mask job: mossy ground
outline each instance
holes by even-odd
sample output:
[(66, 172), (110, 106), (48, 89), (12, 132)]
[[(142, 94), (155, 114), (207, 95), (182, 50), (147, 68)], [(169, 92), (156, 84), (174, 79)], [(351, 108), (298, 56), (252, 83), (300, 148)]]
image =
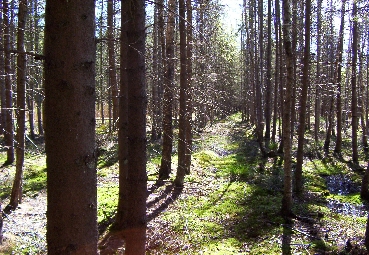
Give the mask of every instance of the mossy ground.
[[(349, 179), (353, 185), (359, 186), (363, 172), (351, 167), (347, 154), (340, 159), (330, 156), (320, 156), (319, 145), (308, 144), (303, 166), (305, 189), (302, 197), (295, 197), (293, 210), (297, 217), (287, 224), (280, 215), (283, 184), (283, 167), (280, 157), (270, 158), (262, 158), (254, 136), (253, 127), (241, 122), (240, 115), (236, 114), (209, 127), (205, 131), (194, 136), (194, 148), (191, 174), (186, 176), (184, 189), (175, 188), (172, 183), (176, 171), (177, 157), (174, 151), (172, 165), (173, 173), (168, 181), (159, 183), (156, 181), (160, 162), (160, 144), (151, 142), (148, 146), (148, 161), (147, 165), (149, 194), (147, 201), (148, 228), (147, 233), (147, 254), (281, 254), (282, 248), (290, 250), (292, 254), (345, 254), (345, 243), (350, 239), (354, 247), (366, 254), (362, 242), (365, 234), (366, 214), (352, 214), (351, 208), (362, 208), (363, 204), (358, 193), (338, 194), (332, 193), (327, 185), (327, 177), (341, 175)], [(101, 155), (98, 162), (98, 217), (101, 233), (107, 230), (114, 219), (118, 193), (117, 139), (115, 135), (109, 135), (105, 127), (101, 127), (97, 132)], [(46, 167), (44, 154), (28, 153), (25, 165), (24, 184), (24, 195), (32, 197), (46, 190)], [(5, 200), (10, 194), (14, 171), (14, 166), (2, 167), (0, 197)], [(3, 254), (10, 254), (16, 250), (17, 242), (9, 238), (2, 250)], [(348, 205), (348, 211), (339, 211), (333, 207)], [(0, 153), (0, 164), (5, 161), (4, 153)], [(275, 150), (276, 144), (270, 143), (269, 148)], [(311, 140), (307, 133), (307, 142)]]

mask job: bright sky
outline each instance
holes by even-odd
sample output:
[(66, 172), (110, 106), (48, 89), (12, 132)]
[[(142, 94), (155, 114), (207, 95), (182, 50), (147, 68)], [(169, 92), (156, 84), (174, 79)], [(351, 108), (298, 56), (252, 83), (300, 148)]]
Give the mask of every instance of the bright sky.
[(225, 14), (224, 21), (225, 25), (227, 25), (236, 32), (239, 27), (241, 23), (242, 15), (242, 0), (220, 0), (220, 3), (224, 5), (225, 7)]

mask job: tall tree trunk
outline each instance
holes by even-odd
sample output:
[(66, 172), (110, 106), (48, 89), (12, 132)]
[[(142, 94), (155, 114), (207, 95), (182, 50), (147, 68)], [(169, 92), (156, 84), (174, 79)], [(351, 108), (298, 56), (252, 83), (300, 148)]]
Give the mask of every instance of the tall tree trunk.
[(11, 48), (11, 42), (10, 37), (11, 39), (10, 22), (9, 15), (8, 0), (3, 0), (3, 13), (4, 35), (4, 52), (5, 88), (5, 132), (4, 136), (6, 149), (7, 149), (7, 157), (6, 161), (4, 165), (12, 164), (14, 161), (14, 142), (13, 119), (13, 102), (12, 98), (13, 94), (12, 88), (11, 73), (11, 56), (10, 52)]
[(187, 109), (186, 105), (187, 101), (187, 92), (188, 88), (187, 83), (187, 67), (186, 36), (186, 18), (185, 20), (186, 11), (185, 0), (178, 0), (179, 4), (179, 22), (180, 44), (180, 88), (179, 111), (179, 121), (178, 128), (179, 126), (178, 141), (178, 165), (176, 177), (174, 182), (176, 186), (181, 187), (183, 186), (185, 173), (186, 173), (186, 121)]
[[(5, 118), (6, 114), (5, 109), (6, 108), (5, 103), (5, 78), (4, 80), (5, 74), (5, 73), (4, 51), (0, 51), (0, 102), (1, 106), (0, 113), (0, 135), (4, 135), (5, 123)], [(0, 48), (4, 48), (3, 40), (5, 32), (4, 33), (4, 28), (6, 25), (3, 21), (3, 16), (5, 15), (4, 8), (0, 9)], [(2, 4), (2, 1), (0, 0), (0, 4)]]
[(26, 61), (24, 35), (25, 37), (25, 27), (27, 15), (27, 0), (21, 0), (19, 3), (18, 26), (17, 37), (17, 49), (18, 53), (17, 58), (17, 131), (16, 138), (17, 142), (16, 153), (16, 171), (9, 203), (9, 209), (12, 210), (16, 209), (18, 207), (18, 203), (22, 203), (22, 190), (23, 168), (24, 161), (25, 141), (25, 112), (26, 78)]
[(57, 0), (48, 0), (46, 4), (45, 29), (45, 46), (44, 50), (45, 60), (45, 136), (47, 172), (47, 236), (48, 254), (97, 254), (97, 216), (96, 171), (97, 153), (95, 149), (95, 39), (95, 1), (78, 0), (66, 2)]
[(292, 178), (291, 155), (291, 142), (290, 138), (291, 134), (291, 103), (292, 97), (293, 75), (293, 59), (291, 35), (291, 0), (283, 0), (283, 29), (284, 45), (286, 57), (287, 78), (284, 89), (285, 91), (284, 97), (283, 120), (283, 143), (284, 157), (283, 155), (284, 163), (284, 189), (283, 194), (282, 207), (281, 212), (284, 217), (290, 217), (292, 213)]
[(160, 69), (160, 62), (159, 64), (160, 56), (160, 48), (158, 40), (159, 28), (159, 21), (158, 23), (160, 13), (159, 12), (159, 8), (158, 4), (154, 4), (154, 16), (153, 33), (152, 38), (153, 36), (153, 42), (152, 65), (153, 65), (152, 69), (153, 74), (152, 75), (152, 85), (151, 89), (152, 97), (152, 114), (151, 118), (152, 120), (151, 137), (151, 141), (155, 141), (158, 140), (160, 129), (159, 130), (160, 106), (159, 101), (160, 101), (158, 93), (159, 89), (159, 81), (161, 74), (159, 71)]
[(159, 179), (168, 179), (171, 172), (171, 164), (172, 160), (171, 158), (173, 143), (173, 131), (172, 118), (173, 104), (174, 70), (174, 34), (175, 24), (176, 2), (175, 0), (169, 0), (168, 5), (168, 15), (166, 35), (166, 63), (164, 96), (163, 107), (163, 138), (162, 155), (161, 164), (159, 172)]
[(115, 56), (114, 33), (114, 0), (109, 0), (108, 3), (107, 9), (108, 19), (108, 47), (109, 69), (109, 78), (111, 91), (112, 103), (112, 110), (113, 114), (112, 116), (113, 124), (113, 128), (115, 131), (117, 123), (119, 111), (119, 103), (116, 72)]
[(304, 49), (303, 72), (303, 76), (301, 92), (299, 118), (298, 139), (297, 158), (297, 162), (295, 172), (295, 190), (297, 194), (301, 193), (303, 188), (302, 175), (303, 154), (304, 142), (305, 127), (306, 119), (306, 112), (307, 100), (308, 88), (310, 81), (309, 77), (310, 61), (310, 44), (311, 10), (311, 0), (306, 0), (305, 19), (305, 45)]
[(259, 24), (258, 33), (259, 38), (258, 39), (258, 44), (259, 54), (256, 54), (257, 58), (257, 62), (255, 71), (256, 71), (255, 97), (256, 113), (256, 120), (257, 118), (256, 127), (256, 131), (258, 143), (262, 153), (265, 154), (265, 150), (263, 142), (263, 131), (264, 127), (263, 116), (262, 91), (263, 77), (263, 55), (264, 51), (263, 36), (264, 36), (263, 31), (263, 0), (258, 0), (258, 14), (259, 21), (258, 19)]
[[(273, 120), (272, 141), (276, 143), (277, 123), (277, 117), (279, 116), (278, 111), (279, 113), (278, 106), (278, 89), (280, 85), (279, 82), (280, 75), (281, 55), (282, 51), (281, 47), (280, 28), (280, 4), (279, 0), (275, 0), (275, 33), (276, 43), (275, 41), (276, 46), (275, 67), (274, 96), (274, 103)], [(282, 94), (282, 92), (279, 93)]]
[(296, 108), (295, 110), (297, 96), (296, 95), (297, 86), (296, 77), (297, 73), (296, 70), (297, 68), (296, 63), (297, 39), (298, 41), (297, 32), (298, 28), (297, 15), (297, 4), (299, 0), (296, 0), (292, 1), (292, 39), (291, 37), (292, 43), (293, 64), (293, 78), (291, 106), (291, 139), (292, 141), (294, 134), (295, 130), (296, 112)]
[(358, 52), (357, 54), (358, 48), (358, 31), (357, 10), (357, 2), (353, 0), (353, 8), (352, 12), (353, 20), (352, 34), (353, 32), (352, 49), (352, 73), (351, 80), (352, 100), (351, 104), (352, 124), (352, 160), (354, 163), (358, 163), (358, 146), (357, 142), (358, 120), (357, 97), (357, 58)]
[(321, 88), (320, 90), (321, 82), (321, 70), (320, 72), (321, 67), (320, 63), (321, 59), (321, 24), (322, 16), (321, 12), (322, 6), (322, 0), (317, 0), (317, 12), (318, 10), (317, 19), (317, 51), (317, 56), (316, 77), (316, 90), (315, 101), (315, 123), (314, 132), (315, 142), (319, 141), (320, 122), (321, 110)]
[(192, 17), (192, 5), (191, 0), (186, 0), (187, 10), (187, 60), (186, 65), (187, 63), (187, 103), (186, 126), (186, 164), (185, 162), (186, 168), (186, 174), (190, 174), (191, 165), (192, 149), (192, 115), (193, 111), (192, 102), (192, 58), (193, 40)]
[(272, 23), (272, 10), (271, 6), (272, 4), (272, 0), (268, 0), (268, 22), (267, 20), (268, 28), (268, 32), (267, 53), (267, 63), (266, 84), (266, 90), (265, 111), (265, 124), (266, 128), (265, 135), (266, 145), (268, 146), (270, 138), (271, 115), (271, 110), (272, 98), (271, 87), (272, 59), (272, 35), (271, 31)]
[(341, 69), (343, 57), (343, 39), (344, 26), (345, 8), (346, 0), (342, 0), (341, 15), (341, 20), (339, 34), (339, 42), (337, 50), (337, 54), (336, 73), (337, 80), (335, 81), (337, 85), (336, 106), (337, 124), (336, 129), (337, 127), (336, 136), (336, 143), (334, 151), (337, 155), (341, 153), (342, 145), (342, 102), (341, 98), (342, 88), (342, 76)]
[[(122, 51), (121, 65), (123, 74), (121, 82), (121, 89), (122, 93), (127, 92), (126, 96), (127, 102), (120, 106), (122, 111), (127, 113), (126, 122), (120, 123), (120, 128), (126, 132), (126, 137), (120, 136), (120, 140), (119, 147), (122, 152), (119, 156), (120, 170), (120, 185), (124, 184), (125, 186), (120, 188), (117, 217), (115, 226), (116, 230), (123, 230), (126, 243), (125, 255), (133, 255), (145, 254), (146, 230), (146, 205), (147, 185), (146, 162), (146, 105), (147, 103), (145, 81), (145, 4), (144, 0), (122, 1)], [(128, 148), (122, 148), (125, 144)]]

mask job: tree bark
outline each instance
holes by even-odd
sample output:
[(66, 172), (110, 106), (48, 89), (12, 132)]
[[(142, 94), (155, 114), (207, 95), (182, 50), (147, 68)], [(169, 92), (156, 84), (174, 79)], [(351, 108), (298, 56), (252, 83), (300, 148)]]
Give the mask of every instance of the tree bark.
[(184, 178), (186, 171), (186, 121), (187, 109), (186, 105), (187, 101), (187, 63), (186, 40), (186, 9), (185, 0), (178, 0), (179, 4), (179, 22), (180, 44), (180, 88), (179, 111), (179, 121), (178, 128), (179, 126), (178, 143), (178, 165), (176, 177), (174, 182), (177, 187), (182, 187), (184, 183)]
[(4, 55), (5, 89), (5, 132), (4, 136), (5, 144), (7, 151), (7, 157), (6, 161), (4, 165), (12, 164), (14, 161), (14, 142), (13, 119), (13, 102), (12, 98), (13, 96), (11, 76), (11, 56), (10, 52), (11, 48), (10, 33), (11, 33), (10, 28), (9, 10), (8, 5), (8, 0), (3, 0), (3, 13), (4, 35)]
[(352, 125), (352, 161), (357, 164), (358, 162), (358, 146), (357, 141), (358, 121), (357, 98), (357, 66), (358, 36), (358, 32), (357, 9), (357, 5), (356, 1), (353, 1), (353, 8), (352, 12), (353, 20), (352, 35), (353, 33), (352, 48), (352, 68), (351, 85), (352, 99), (351, 103)]
[(47, 236), (48, 254), (97, 254), (97, 217), (96, 170), (97, 154), (95, 148), (95, 38), (95, 1), (76, 0), (67, 2), (56, 0), (50, 0), (46, 2), (45, 31), (45, 46), (44, 50), (45, 58), (45, 137), (47, 172)]
[(319, 140), (320, 123), (321, 109), (321, 88), (320, 90), (321, 82), (321, 70), (320, 72), (321, 67), (320, 63), (321, 59), (321, 25), (322, 19), (321, 14), (322, 4), (322, 0), (317, 0), (317, 12), (318, 10), (317, 19), (317, 43), (316, 41), (317, 47), (317, 56), (316, 77), (316, 86), (315, 84), (316, 90), (315, 88), (316, 93), (315, 98), (315, 123), (314, 132), (315, 142), (317, 143)]
[(369, 201), (369, 162), (368, 165), (364, 174), (362, 178), (361, 189), (360, 195), (363, 200)]
[[(117, 217), (114, 229), (123, 231), (126, 243), (125, 254), (130, 255), (134, 255), (145, 254), (146, 230), (146, 207), (147, 185), (146, 162), (146, 108), (147, 102), (145, 80), (145, 2), (142, 0), (135, 0), (133, 1), (122, 1), (122, 39), (121, 43), (122, 61), (121, 67), (123, 67), (122, 71), (121, 88), (122, 93), (126, 93), (126, 103), (120, 105), (122, 112), (127, 114), (126, 118), (120, 125), (120, 129), (123, 131), (119, 138), (119, 150), (122, 150), (119, 156), (120, 172), (120, 192), (119, 196)], [(124, 133), (127, 137), (123, 137)]]
[(109, 0), (107, 4), (108, 4), (107, 8), (108, 20), (108, 47), (109, 69), (109, 82), (111, 90), (112, 101), (113, 123), (113, 128), (115, 131), (118, 120), (119, 108), (119, 103), (117, 83), (116, 69), (115, 58), (114, 32), (114, 0)]
[(192, 132), (192, 115), (193, 111), (192, 102), (192, 57), (193, 43), (192, 14), (192, 5), (191, 0), (186, 0), (187, 10), (187, 63), (186, 61), (187, 67), (187, 103), (186, 126), (186, 164), (185, 162), (186, 168), (186, 174), (190, 174), (192, 153), (192, 137), (193, 139)]
[(174, 34), (175, 24), (176, 2), (175, 0), (169, 0), (168, 5), (168, 15), (166, 35), (166, 49), (165, 82), (164, 94), (163, 107), (163, 135), (162, 154), (161, 165), (159, 171), (159, 179), (168, 179), (171, 172), (171, 164), (172, 160), (171, 158), (173, 143), (173, 129), (172, 118), (173, 104), (174, 70)]
[(337, 72), (337, 78), (336, 83), (337, 85), (336, 106), (337, 124), (336, 129), (337, 127), (336, 136), (336, 143), (334, 151), (337, 155), (341, 153), (342, 145), (342, 102), (341, 98), (342, 90), (342, 74), (341, 70), (343, 57), (343, 40), (344, 26), (345, 8), (346, 0), (342, 0), (341, 15), (341, 20), (339, 34), (339, 42), (337, 52), (337, 61), (336, 65), (337, 69), (336, 74)]
[(284, 187), (281, 212), (284, 217), (290, 217), (292, 213), (292, 184), (291, 149), (291, 105), (292, 96), (293, 76), (293, 55), (292, 51), (291, 30), (291, 0), (283, 0), (283, 29), (284, 45), (286, 57), (287, 78), (284, 89), (285, 91), (284, 97), (283, 120), (283, 143), (284, 157), (283, 155), (284, 163)]
[(266, 82), (266, 86), (265, 119), (265, 127), (266, 125), (265, 137), (266, 143), (268, 146), (270, 138), (271, 114), (272, 97), (270, 96), (272, 95), (271, 90), (271, 84), (272, 62), (272, 36), (271, 32), (272, 22), (272, 10), (271, 6), (272, 4), (272, 0), (268, 0), (268, 32), (267, 53), (267, 65)]
[(16, 152), (16, 170), (10, 199), (8, 207), (11, 211), (18, 207), (18, 204), (22, 202), (22, 187), (23, 171), (25, 144), (25, 112), (26, 78), (26, 61), (24, 35), (25, 37), (25, 27), (27, 15), (27, 0), (21, 0), (19, 3), (18, 26), (17, 35), (17, 49), (19, 52), (17, 58), (17, 130), (16, 139), (17, 143)]
[(303, 152), (304, 144), (304, 140), (306, 117), (306, 110), (307, 100), (308, 88), (310, 81), (309, 77), (310, 63), (310, 38), (311, 16), (311, 0), (306, 0), (305, 17), (305, 45), (304, 49), (303, 72), (303, 76), (301, 92), (299, 118), (298, 139), (297, 158), (297, 162), (295, 172), (295, 190), (299, 195), (302, 191), (303, 186), (302, 177)]
[[(6, 108), (5, 103), (5, 68), (4, 55), (4, 51), (1, 51), (0, 54), (0, 102), (1, 106), (0, 115), (0, 135), (4, 135), (5, 123), (5, 118), (6, 114), (5, 109)], [(5, 14), (4, 9), (0, 9), (0, 48), (4, 48), (3, 39), (4, 32), (4, 28), (6, 25), (3, 21), (3, 17)], [(2, 1), (0, 0), (0, 4), (2, 4)]]

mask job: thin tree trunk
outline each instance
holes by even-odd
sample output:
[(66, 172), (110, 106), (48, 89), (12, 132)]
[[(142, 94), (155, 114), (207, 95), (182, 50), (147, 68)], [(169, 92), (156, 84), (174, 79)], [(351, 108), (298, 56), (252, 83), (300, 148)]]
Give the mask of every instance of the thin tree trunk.
[(287, 78), (285, 86), (284, 102), (283, 115), (283, 143), (284, 157), (283, 155), (284, 163), (284, 187), (281, 212), (284, 217), (290, 217), (292, 213), (292, 183), (291, 150), (291, 139), (290, 141), (291, 133), (291, 107), (293, 79), (293, 63), (292, 42), (290, 37), (291, 33), (291, 0), (283, 0), (283, 29), (284, 45), (286, 57)]
[(272, 98), (271, 95), (271, 89), (272, 57), (272, 36), (271, 32), (272, 22), (272, 11), (271, 4), (272, 0), (268, 0), (268, 32), (267, 53), (267, 65), (266, 82), (266, 86), (265, 119), (265, 123), (266, 129), (265, 133), (266, 147), (268, 147), (270, 139), (271, 113)]
[(16, 138), (17, 142), (16, 155), (16, 171), (9, 203), (9, 209), (13, 210), (17, 208), (18, 204), (22, 202), (22, 190), (23, 168), (24, 161), (25, 141), (25, 110), (26, 78), (26, 54), (24, 54), (25, 50), (24, 46), (25, 46), (24, 40), (25, 28), (27, 12), (27, 0), (21, 0), (19, 3), (18, 28), (17, 35), (17, 49), (18, 53), (17, 60), (17, 133)]
[(353, 35), (352, 46), (352, 73), (351, 80), (352, 100), (351, 104), (352, 122), (352, 160), (354, 163), (358, 163), (358, 146), (357, 141), (358, 121), (357, 98), (357, 68), (358, 34), (358, 23), (356, 15), (357, 15), (357, 5), (356, 1), (353, 1), (353, 14), (352, 12), (353, 20), (353, 24), (352, 31)]
[(258, 14), (259, 29), (258, 33), (259, 36), (258, 41), (259, 55), (256, 54), (257, 58), (257, 62), (255, 71), (256, 71), (255, 97), (256, 113), (256, 120), (257, 118), (256, 126), (256, 130), (257, 138), (261, 151), (265, 156), (265, 150), (263, 142), (263, 131), (264, 127), (263, 116), (262, 93), (263, 73), (263, 55), (264, 51), (263, 40), (263, 0), (258, 0)]
[(337, 72), (337, 78), (336, 82), (337, 86), (336, 104), (337, 124), (336, 129), (337, 127), (336, 136), (336, 143), (334, 151), (337, 155), (341, 153), (342, 145), (342, 102), (341, 98), (342, 88), (342, 78), (341, 69), (343, 57), (343, 38), (344, 26), (345, 8), (346, 0), (342, 0), (341, 15), (341, 20), (339, 34), (339, 42), (337, 52), (338, 56), (336, 65), (337, 69), (336, 74)]
[(168, 5), (168, 17), (166, 35), (166, 59), (165, 84), (164, 92), (163, 111), (164, 116), (163, 121), (163, 140), (162, 155), (161, 164), (159, 172), (159, 179), (168, 179), (171, 172), (171, 164), (172, 160), (171, 158), (173, 143), (173, 131), (172, 118), (173, 104), (174, 62), (174, 34), (175, 24), (176, 2), (175, 0), (169, 0)]
[(153, 40), (153, 46), (152, 61), (153, 69), (151, 90), (152, 96), (152, 116), (151, 141), (156, 141), (159, 136), (159, 121), (160, 115), (159, 117), (160, 106), (159, 101), (160, 101), (158, 93), (159, 89), (159, 84), (160, 84), (159, 80), (161, 75), (159, 72), (160, 68), (159, 65), (160, 65), (159, 61), (160, 57), (160, 49), (158, 40), (159, 28), (159, 21), (158, 23), (160, 13), (159, 12), (159, 8), (158, 4), (154, 4), (154, 13), (153, 36), (152, 34)]
[(119, 111), (119, 104), (117, 82), (116, 71), (115, 56), (114, 33), (114, 0), (109, 0), (107, 4), (108, 4), (107, 9), (108, 13), (108, 47), (109, 69), (109, 78), (111, 91), (112, 103), (112, 109), (113, 128), (115, 131), (117, 123)]
[(192, 58), (193, 40), (192, 17), (192, 5), (191, 0), (186, 0), (187, 10), (187, 103), (186, 126), (186, 164), (185, 162), (186, 168), (186, 174), (190, 174), (191, 165), (192, 149), (192, 115), (193, 111), (192, 104)]
[(320, 63), (321, 59), (321, 25), (322, 19), (321, 14), (322, 4), (322, 0), (317, 0), (317, 8), (318, 12), (317, 17), (317, 56), (316, 77), (316, 82), (315, 109), (315, 123), (314, 132), (315, 142), (319, 141), (320, 122), (321, 110), (321, 88), (320, 90), (321, 82), (321, 70), (320, 72), (321, 67)]
[(311, 16), (311, 0), (306, 0), (305, 19), (305, 45), (304, 50), (303, 71), (303, 75), (301, 92), (300, 105), (299, 120), (298, 137), (297, 160), (295, 172), (295, 189), (296, 193), (300, 194), (303, 188), (302, 175), (303, 154), (305, 129), (306, 117), (308, 88), (310, 81), (309, 77), (310, 61), (310, 38)]
[[(278, 93), (280, 72), (280, 67), (281, 45), (280, 41), (281, 39), (279, 35), (280, 35), (280, 21), (279, 0), (276, 0), (275, 3), (275, 26), (276, 53), (275, 60), (275, 79), (274, 84), (275, 82), (274, 95), (274, 103), (273, 120), (272, 141), (276, 143), (277, 125), (277, 118), (279, 116), (278, 111), (279, 113), (278, 104)], [(281, 91), (280, 94), (282, 93)]]
[[(4, 135), (6, 113), (5, 108), (6, 108), (5, 101), (5, 72), (4, 51), (0, 51), (0, 85), (1, 83), (0, 90), (1, 109), (0, 112), (0, 135)], [(0, 44), (0, 48), (4, 48), (3, 39), (3, 35), (5, 34), (4, 29), (6, 25), (3, 21), (3, 17), (5, 13), (4, 9), (0, 9), (0, 39), (1, 37)], [(2, 4), (2, 1), (0, 0), (0, 4)]]
[(180, 44), (180, 88), (179, 111), (179, 119), (178, 150), (178, 165), (176, 177), (174, 182), (176, 186), (181, 187), (183, 186), (185, 173), (186, 173), (186, 121), (187, 109), (186, 105), (187, 101), (187, 92), (188, 88), (187, 83), (187, 67), (186, 36), (186, 18), (185, 20), (186, 11), (185, 0), (178, 0), (179, 4), (179, 22)]
[(3, 14), (4, 32), (4, 47), (5, 83), (5, 117), (6, 122), (5, 123), (5, 135), (4, 133), (5, 144), (7, 151), (7, 157), (6, 161), (4, 165), (12, 164), (14, 161), (14, 142), (13, 119), (13, 102), (12, 97), (13, 95), (11, 77), (11, 56), (10, 52), (11, 46), (10, 36), (11, 36), (9, 16), (8, 0), (3, 0), (3, 10), (4, 16)]

